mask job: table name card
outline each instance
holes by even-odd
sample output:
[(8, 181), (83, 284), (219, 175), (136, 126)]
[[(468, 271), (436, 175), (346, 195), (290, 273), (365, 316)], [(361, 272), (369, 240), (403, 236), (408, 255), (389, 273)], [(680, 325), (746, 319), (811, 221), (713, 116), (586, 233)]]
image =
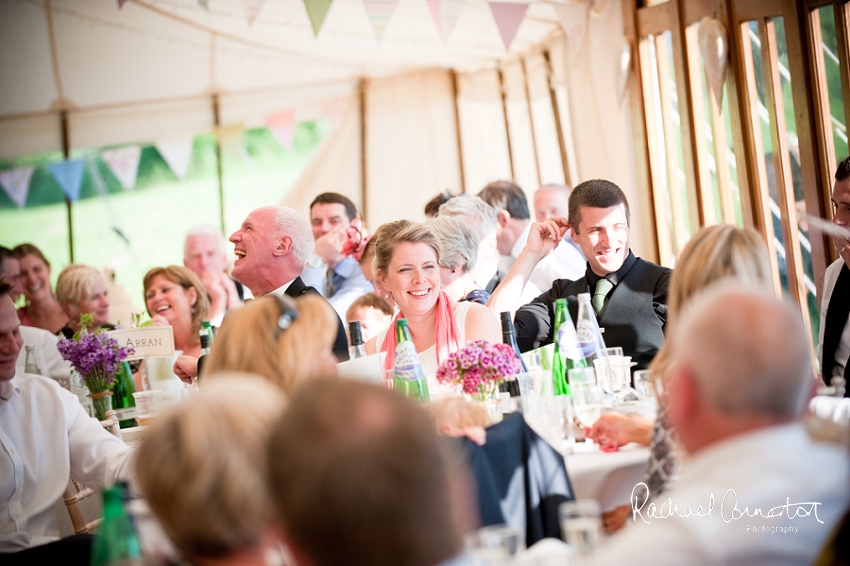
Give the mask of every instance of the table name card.
[(107, 332), (111, 337), (117, 340), (122, 347), (133, 347), (135, 351), (134, 355), (128, 357), (127, 360), (133, 360), (151, 357), (169, 357), (174, 355), (174, 346), (173, 331), (171, 326), (150, 326), (146, 327), (115, 330)]

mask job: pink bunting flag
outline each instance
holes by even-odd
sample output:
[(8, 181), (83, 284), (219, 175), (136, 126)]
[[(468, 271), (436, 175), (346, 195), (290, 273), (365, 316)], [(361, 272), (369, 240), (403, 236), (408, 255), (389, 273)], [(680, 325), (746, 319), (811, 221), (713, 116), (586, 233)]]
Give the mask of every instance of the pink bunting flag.
[(11, 200), (20, 208), (24, 208), (29, 189), (29, 185), (34, 169), (35, 168), (31, 166), (2, 171), (0, 174), (0, 184)]
[(121, 9), (126, 2), (128, 0), (117, 0), (119, 8), (119, 10)]
[(488, 2), (502, 38), (506, 50), (509, 50), (512, 42), (515, 36), (527, 10), (529, 4), (492, 2)]
[(291, 109), (265, 117), (265, 122), (268, 128), (285, 149), (291, 150), (293, 145), (295, 129), (295, 110)]
[(563, 29), (573, 48), (577, 49), (581, 46), (587, 27), (587, 17), (589, 4), (583, 3), (572, 3), (570, 4), (554, 4), (553, 6)]
[(137, 146), (129, 146), (107, 151), (101, 153), (101, 158), (120, 182), (124, 190), (128, 191), (134, 189), (136, 182), (141, 152), (141, 147)]
[(364, 5), (375, 33), (379, 41), (381, 40), (391, 16), (397, 4), (398, 0), (364, 0)]
[(185, 139), (163, 140), (156, 143), (155, 147), (178, 179), (185, 178), (192, 155), (194, 139), (190, 137)]
[(351, 96), (339, 96), (334, 98), (326, 100), (322, 103), (322, 111), (324, 116), (329, 120), (330, 120), (334, 128), (338, 128), (341, 124), (345, 116), (351, 102)]
[(84, 169), (85, 162), (80, 159), (48, 164), (48, 168), (70, 201), (74, 202), (78, 200), (80, 192)]
[(247, 16), (248, 25), (252, 25), (262, 8), (266, 0), (241, 0)]
[(463, 6), (461, 2), (453, 0), (427, 0), (429, 9), (443, 41), (445, 43), (449, 35), (452, 31), (457, 23)]

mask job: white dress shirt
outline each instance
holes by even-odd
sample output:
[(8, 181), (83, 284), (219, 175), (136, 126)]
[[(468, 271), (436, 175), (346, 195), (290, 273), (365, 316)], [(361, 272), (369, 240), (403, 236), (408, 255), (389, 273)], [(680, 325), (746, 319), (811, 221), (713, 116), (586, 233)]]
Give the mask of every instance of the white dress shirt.
[(21, 325), (20, 331), (24, 341), (24, 345), (16, 361), (16, 374), (24, 374), (26, 361), (26, 346), (34, 346), (35, 360), (43, 375), (70, 384), (70, 373), (71, 367), (70, 363), (62, 359), (57, 348), (59, 338), (48, 331), (38, 328)]
[[(651, 566), (708, 565), (774, 566), (812, 564), (850, 503), (850, 460), (844, 447), (813, 441), (800, 423), (763, 429), (729, 439), (705, 448), (683, 463), (681, 478), (673, 488), (655, 501), (656, 512), (667, 518), (655, 518), (650, 515), (649, 503), (640, 508), (640, 515), (630, 516), (622, 532), (615, 535), (595, 553), (595, 566), (630, 564)], [(763, 516), (773, 510), (774, 517), (752, 516), (758, 507)], [(671, 503), (677, 513), (670, 514)], [(740, 516), (734, 519), (735, 506)]]
[(59, 539), (59, 532), (54, 507), (60, 501), (71, 477), (95, 489), (131, 476), (131, 449), (119, 439), (105, 431), (100, 423), (86, 414), (77, 397), (60, 387), (55, 381), (41, 376), (18, 374), (10, 381), (0, 382), (0, 553), (17, 551)]

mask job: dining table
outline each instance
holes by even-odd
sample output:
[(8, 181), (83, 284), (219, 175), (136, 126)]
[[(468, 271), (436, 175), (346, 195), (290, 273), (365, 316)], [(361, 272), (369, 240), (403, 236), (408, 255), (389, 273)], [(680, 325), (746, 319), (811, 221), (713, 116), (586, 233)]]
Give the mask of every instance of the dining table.
[(566, 467), (576, 499), (597, 499), (603, 512), (619, 506), (629, 504), (632, 492), (637, 484), (642, 483), (651, 452), (648, 447), (632, 443), (624, 446), (613, 452), (604, 452), (596, 447), (590, 447), (590, 443), (578, 442), (573, 452), (565, 456)]

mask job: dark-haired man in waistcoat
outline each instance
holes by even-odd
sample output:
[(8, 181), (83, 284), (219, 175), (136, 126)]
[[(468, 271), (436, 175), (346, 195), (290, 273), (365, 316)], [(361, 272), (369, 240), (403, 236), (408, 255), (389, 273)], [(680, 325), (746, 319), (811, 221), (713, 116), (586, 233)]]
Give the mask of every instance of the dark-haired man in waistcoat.
[(590, 180), (577, 185), (569, 197), (569, 219), (555, 218), (534, 226), (525, 248), (500, 287), (506, 296), (501, 298), (496, 290), (488, 305), (496, 310), (506, 310), (502, 306), (509, 305), (513, 295), (510, 280), (516, 281), (518, 286), (540, 259), (548, 254), (566, 230), (571, 227), (574, 240), (581, 248), (587, 259), (586, 275), (574, 281), (559, 279), (554, 281), (552, 288), (518, 309), (515, 318), (518, 345), (523, 352), (552, 342), (556, 298), (566, 298), (572, 320), (577, 320), (578, 310), (577, 294), (589, 293), (608, 347), (618, 346), (642, 368), (647, 366), (663, 343), (667, 312), (667, 296), (671, 270), (636, 257), (629, 248), (630, 211), (626, 196), (616, 184), (605, 180)]

